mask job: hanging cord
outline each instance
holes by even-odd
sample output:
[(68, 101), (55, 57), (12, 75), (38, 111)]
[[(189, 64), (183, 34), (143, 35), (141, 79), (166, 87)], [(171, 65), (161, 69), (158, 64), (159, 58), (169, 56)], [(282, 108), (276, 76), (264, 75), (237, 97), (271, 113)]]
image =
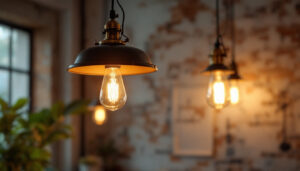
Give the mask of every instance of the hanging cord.
[(120, 8), (122, 12), (122, 24), (121, 28), (122, 26), (121, 31), (121, 40), (123, 36), (125, 39), (124, 41), (127, 42), (129, 42), (129, 39), (124, 33), (125, 28), (124, 30), (125, 17), (125, 13), (124, 9), (120, 3), (119, 0), (117, 0), (117, 3)]
[(110, 17), (110, 19), (114, 19), (118, 17), (118, 16), (115, 11), (114, 8), (114, 0), (112, 0), (111, 3)]
[(220, 35), (219, 26), (219, 0), (216, 0), (216, 34), (218, 40)]
[(114, 8), (114, 0), (112, 0), (111, 3), (111, 9), (113, 12)]
[(232, 41), (231, 39), (232, 43), (231, 41), (232, 51), (231, 53), (232, 57), (232, 62), (235, 62), (235, 11), (234, 4), (234, 0), (229, 1), (231, 2), (230, 14), (231, 24), (231, 37)]
[(225, 57), (226, 57), (226, 49), (223, 43), (223, 41), (222, 37), (220, 33), (220, 23), (219, 25), (220, 20), (219, 7), (219, 0), (216, 0), (216, 33), (217, 39), (215, 45), (215, 47), (219, 47), (221, 48), (223, 52), (222, 56)]
[[(217, 40), (215, 46), (220, 47), (222, 48), (224, 53), (223, 56), (226, 57), (226, 52), (227, 50), (225, 46), (224, 45), (222, 35), (220, 32), (220, 15), (219, 0), (216, 0), (216, 32)], [(222, 33), (225, 34), (225, 33), (226, 32)]]
[(216, 40), (215, 47), (218, 47), (216, 48), (220, 47), (222, 48), (224, 53), (222, 54), (225, 58), (226, 56), (226, 49), (223, 43), (223, 41), (222, 37), (220, 33), (220, 27), (219, 22), (220, 18), (219, 9), (219, 0), (216, 0), (216, 34), (217, 38)]

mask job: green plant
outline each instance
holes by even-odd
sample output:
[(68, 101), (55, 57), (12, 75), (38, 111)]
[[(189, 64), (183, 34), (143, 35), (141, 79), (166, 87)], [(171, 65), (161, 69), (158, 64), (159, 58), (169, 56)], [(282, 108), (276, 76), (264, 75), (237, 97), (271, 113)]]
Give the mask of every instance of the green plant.
[(11, 171), (28, 170), (33, 171), (38, 170), (42, 170), (49, 166), (49, 162), (51, 155), (47, 147), (51, 144), (60, 140), (66, 139), (71, 136), (71, 126), (64, 122), (65, 116), (70, 115), (84, 113), (87, 108), (87, 101), (76, 101), (68, 105), (64, 105), (63, 103), (57, 103), (48, 109), (44, 109), (38, 112), (32, 113), (24, 112), (24, 108), (27, 103), (28, 99), (19, 99), (14, 105), (10, 105), (0, 98), (0, 108), (1, 106), (0, 115), (0, 171)]

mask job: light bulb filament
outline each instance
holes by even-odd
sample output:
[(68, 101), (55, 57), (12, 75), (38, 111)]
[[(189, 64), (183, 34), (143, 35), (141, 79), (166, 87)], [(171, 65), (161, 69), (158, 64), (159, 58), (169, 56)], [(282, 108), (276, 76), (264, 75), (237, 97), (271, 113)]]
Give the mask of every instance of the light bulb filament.
[(224, 104), (225, 102), (225, 86), (223, 82), (215, 82), (213, 86), (214, 96), (214, 103), (217, 104)]
[(115, 77), (113, 77), (109, 80), (111, 81), (107, 84), (107, 90), (108, 98), (111, 103), (116, 103), (119, 98), (119, 84), (118, 86), (117, 81)]

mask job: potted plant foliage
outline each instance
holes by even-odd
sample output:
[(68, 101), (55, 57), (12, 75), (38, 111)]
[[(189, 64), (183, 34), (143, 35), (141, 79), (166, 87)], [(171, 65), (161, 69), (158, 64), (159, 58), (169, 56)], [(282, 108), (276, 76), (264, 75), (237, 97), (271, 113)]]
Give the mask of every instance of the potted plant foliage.
[(27, 103), (28, 99), (19, 99), (14, 105), (10, 105), (2, 99), (0, 97), (0, 171), (15, 171), (26, 170), (30, 171), (43, 170), (48, 167), (51, 154), (49, 150), (49, 145), (60, 140), (66, 139), (71, 136), (71, 126), (64, 122), (64, 118), (69, 115), (84, 113), (87, 108), (87, 102), (83, 101), (76, 101), (68, 105), (61, 103), (54, 104), (51, 108), (31, 113), (23, 111)]

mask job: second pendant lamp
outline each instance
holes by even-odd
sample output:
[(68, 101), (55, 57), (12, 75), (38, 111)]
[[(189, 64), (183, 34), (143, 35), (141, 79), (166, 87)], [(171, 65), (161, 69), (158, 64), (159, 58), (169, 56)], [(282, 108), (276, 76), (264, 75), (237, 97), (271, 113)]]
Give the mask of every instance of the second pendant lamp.
[(219, 20), (219, 0), (216, 0), (216, 36), (217, 36), (213, 51), (211, 55), (209, 55), (210, 63), (210, 65), (204, 70), (203, 74), (208, 75), (210, 76), (209, 81), (209, 83), (207, 91), (207, 96), (206, 96), (208, 104), (212, 107), (218, 110), (223, 108), (229, 104), (230, 102), (230, 98), (229, 85), (227, 80), (227, 76), (233, 71), (228, 68), (228, 67), (224, 65), (224, 59), (226, 56), (226, 51), (223, 43), (221, 33), (220, 35)]
[[(142, 50), (132, 47), (126, 45), (128, 38), (124, 34), (124, 23), (125, 15), (123, 8), (118, 0), (117, 3), (123, 13), (122, 26), (116, 21), (117, 15), (114, 9), (115, 0), (111, 0), (110, 20), (105, 24), (104, 29), (105, 38), (93, 47), (83, 50), (77, 57), (74, 64), (68, 67), (68, 71), (72, 73), (86, 75), (95, 75), (104, 76), (101, 87), (99, 99), (102, 105), (107, 109), (113, 111), (117, 110), (124, 106), (127, 99), (126, 91), (123, 82), (122, 75), (133, 75), (151, 73), (157, 71), (157, 67), (153, 64), (148, 56)], [(126, 40), (123, 40), (124, 36)]]

